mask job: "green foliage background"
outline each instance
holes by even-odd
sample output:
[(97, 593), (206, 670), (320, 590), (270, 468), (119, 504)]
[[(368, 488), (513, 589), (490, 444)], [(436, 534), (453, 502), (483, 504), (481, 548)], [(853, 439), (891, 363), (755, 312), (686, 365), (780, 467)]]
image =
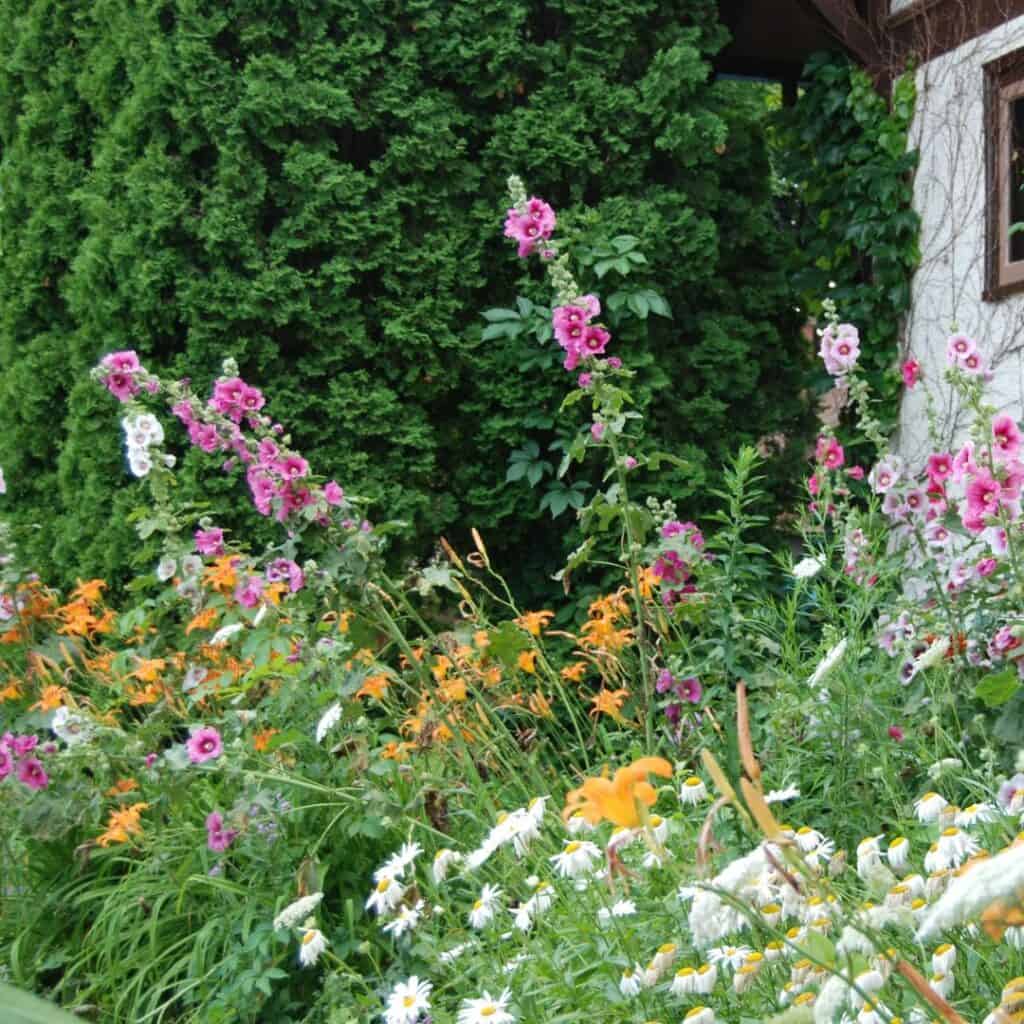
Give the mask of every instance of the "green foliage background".
[[(639, 403), (648, 412), (651, 443), (687, 456), (693, 468), (660, 478), (659, 489), (694, 509), (724, 453), (767, 432), (799, 430), (804, 413), (799, 384), (809, 361), (786, 276), (786, 235), (773, 205), (759, 104), (739, 101), (736, 83), (710, 83), (708, 59), (725, 41), (712, 0), (557, 0), (492, 4), (427, 0), (354, 4), (328, 0), (94, 0), (1, 0), (0, 5), (0, 456), (25, 551), (50, 580), (95, 574), (116, 577), (133, 555), (146, 559), (124, 518), (137, 496), (123, 465), (114, 404), (85, 374), (108, 349), (133, 347), (151, 367), (208, 382), (228, 354), (270, 395), (270, 410), (288, 425), (315, 469), (376, 500), (376, 515), (412, 522), (405, 553), (425, 554), (438, 533), (482, 528), (495, 555), (528, 576), (556, 566), (572, 516), (552, 521), (526, 483), (505, 483), (509, 452), (532, 440), (545, 449), (565, 431), (554, 417), (567, 383), (552, 342), (543, 351), (533, 337), (483, 342), (479, 311), (521, 293), (546, 298), (501, 235), (503, 183), (511, 170), (557, 207), (571, 231), (635, 235), (649, 260), (644, 281), (666, 296), (675, 318), (626, 327), (612, 347), (640, 372)], [(215, 497), (236, 485), (194, 454), (184, 459), (183, 483)], [(237, 501), (228, 525), (251, 526)]]

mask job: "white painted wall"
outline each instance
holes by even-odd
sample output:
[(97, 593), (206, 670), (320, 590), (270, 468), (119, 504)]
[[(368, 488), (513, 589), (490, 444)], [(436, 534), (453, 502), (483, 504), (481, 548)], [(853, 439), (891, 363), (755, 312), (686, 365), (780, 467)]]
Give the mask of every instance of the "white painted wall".
[[(1024, 17), (1020, 17), (922, 66), (917, 73), (918, 101), (909, 144), (921, 152), (914, 185), (915, 206), (922, 217), (922, 262), (912, 284), (912, 307), (903, 341), (904, 358), (917, 358), (936, 397), (940, 424), (947, 444), (963, 436), (965, 418), (942, 379), (947, 337), (955, 328), (977, 339), (996, 375), (988, 390), (992, 403), (1024, 419), (1024, 293), (992, 303), (981, 301), (985, 280), (985, 147), (983, 109), (984, 79), (982, 66), (989, 61), (1024, 46)], [(928, 425), (923, 391), (920, 386), (904, 396), (897, 447), (915, 466), (928, 452)], [(893, 8), (906, 4), (893, 0)]]

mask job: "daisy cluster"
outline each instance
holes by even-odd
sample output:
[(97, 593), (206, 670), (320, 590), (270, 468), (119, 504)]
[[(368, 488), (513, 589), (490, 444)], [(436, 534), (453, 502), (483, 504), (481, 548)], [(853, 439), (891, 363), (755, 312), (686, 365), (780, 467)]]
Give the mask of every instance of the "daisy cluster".
[[(911, 962), (927, 961), (922, 983), (940, 1000), (956, 1000), (966, 954), (961, 951), (966, 926), (972, 945), (987, 944), (982, 930), (970, 922), (1012, 884), (1024, 885), (1024, 842), (996, 853), (1016, 827), (1021, 808), (1016, 786), (1007, 800), (956, 807), (934, 791), (920, 796), (907, 835), (867, 835), (848, 853), (826, 834), (808, 825), (781, 825), (777, 835), (722, 865), (711, 878), (695, 878), (687, 846), (707, 808), (707, 786), (693, 775), (681, 784), (677, 809), (671, 819), (652, 813), (640, 828), (593, 825), (577, 812), (562, 821), (546, 812), (546, 796), (499, 816), (474, 846), (461, 851), (445, 846), (427, 856), (419, 842), (408, 842), (376, 869), (366, 906), (401, 951), (413, 952), (411, 933), (428, 926), (436, 944), (436, 978), (413, 974), (385, 991), (380, 1016), (386, 1024), (419, 1024), (450, 1011), (457, 1024), (508, 1024), (524, 1019), (514, 991), (530, 993), (532, 973), (543, 969), (553, 944), (578, 945), (581, 930), (593, 938), (593, 947), (576, 955), (599, 956), (604, 988), (618, 989), (617, 1020), (649, 1020), (653, 1008), (669, 1019), (706, 1024), (803, 1006), (817, 1024), (875, 1024), (902, 1019), (925, 1024), (934, 1018), (897, 968), (905, 953)], [(1024, 948), (1024, 920), (984, 932), (1011, 952)], [(792, 789), (766, 794), (776, 804), (800, 795)], [(464, 992), (468, 977), (479, 979), (477, 991)]]

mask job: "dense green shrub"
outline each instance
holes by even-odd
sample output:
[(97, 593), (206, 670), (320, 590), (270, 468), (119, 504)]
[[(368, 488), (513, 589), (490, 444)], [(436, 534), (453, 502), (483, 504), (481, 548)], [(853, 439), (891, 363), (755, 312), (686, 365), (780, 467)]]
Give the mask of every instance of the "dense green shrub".
[[(604, 232), (636, 235), (675, 318), (635, 326), (627, 341), (653, 443), (687, 454), (693, 465), (668, 482), (678, 499), (700, 499), (721, 453), (770, 432), (797, 430), (802, 351), (770, 196), (767, 156), (756, 111), (737, 101), (735, 83), (710, 83), (708, 58), (725, 42), (711, 0), (558, 0), (549, 3), (329, 2), (98, 0), (90, 4), (4, 1), (0, 6), (0, 121), (2, 212), (0, 216), (0, 456), (17, 510), (27, 552), (50, 579), (120, 572), (137, 546), (123, 515), (137, 500), (109, 436), (110, 406), (79, 380), (104, 350), (134, 346), (150, 365), (206, 380), (231, 353), (249, 380), (273, 387), (273, 406), (315, 466), (376, 501), (376, 514), (412, 522), (406, 553), (425, 554), (437, 533), (480, 526), (496, 551), (529, 548), (534, 564), (549, 571), (563, 551), (570, 514), (554, 523), (526, 483), (506, 483), (507, 455), (530, 440), (545, 448), (560, 437), (555, 411), (563, 385), (553, 342), (541, 351), (534, 337), (484, 342), (479, 312), (515, 287), (498, 233), (503, 176), (515, 168), (560, 209), (584, 241), (598, 211)], [(204, 472), (188, 457), (185, 483)], [(204, 495), (234, 485), (204, 480)]]

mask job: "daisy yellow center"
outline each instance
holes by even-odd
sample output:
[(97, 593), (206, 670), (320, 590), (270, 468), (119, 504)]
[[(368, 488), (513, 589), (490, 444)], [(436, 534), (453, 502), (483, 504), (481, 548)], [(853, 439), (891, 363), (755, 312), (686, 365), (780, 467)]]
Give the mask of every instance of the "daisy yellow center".
[(473, 905), (473, 910), (480, 910), (483, 906), (483, 902), (481, 899), (477, 899)]
[(767, 914), (774, 914), (780, 912), (781, 909), (779, 905), (774, 903), (769, 903), (762, 908), (762, 913)]
[(797, 831), (797, 835), (806, 835), (811, 833), (812, 829), (807, 826), (801, 826)]
[(572, 854), (579, 850), (581, 845), (578, 841), (574, 841), (567, 844), (564, 850), (564, 854)]
[(763, 954), (755, 951), (750, 953), (746, 958), (747, 965), (756, 965), (763, 961)]
[(690, 777), (685, 781), (684, 785), (691, 788), (695, 788), (700, 786), (702, 784), (700, 779), (696, 777)]
[(944, 954), (952, 949), (954, 947), (950, 944), (946, 943), (939, 946), (936, 950), (936, 954), (940, 955)]
[(951, 827), (946, 829), (942, 832), (943, 837), (951, 837), (955, 836), (959, 834), (959, 829), (955, 827)]
[(662, 817), (655, 815), (650, 817), (649, 822), (652, 827), (656, 828), (660, 826), (662, 822)]
[(912, 910), (916, 910), (920, 909), (926, 905), (926, 901), (920, 898), (917, 898), (912, 901), (911, 908)]
[(908, 891), (908, 886), (900, 884), (895, 886), (890, 889), (890, 893), (894, 895), (902, 895)]
[(390, 887), (391, 881), (390, 879), (385, 877), (381, 879), (377, 886), (377, 892), (382, 893), (386, 891)]
[(697, 1006), (690, 1010), (685, 1016), (684, 1020), (690, 1020), (704, 1013), (706, 1009), (704, 1006)]
[(497, 1011), (496, 1007), (490, 1004), (481, 1009), (480, 1013), (482, 1017), (489, 1017), (494, 1015)]
[(937, 798), (939, 795), (933, 792), (929, 792), (924, 795), (921, 799), (922, 803), (926, 801), (931, 801)]
[(803, 992), (793, 1000), (795, 1006), (807, 1005), (813, 1002), (815, 998), (815, 994), (812, 992)]
[(692, 975), (696, 973), (693, 967), (685, 966), (676, 971), (676, 977), (686, 977)]
[(766, 944), (766, 949), (774, 951), (778, 950), (782, 950), (784, 946), (782, 942), (778, 940), (773, 940)]
[(315, 931), (307, 931), (304, 935), (302, 941), (303, 945), (310, 943), (314, 939), (316, 935)]
[(408, 995), (403, 998), (403, 1005), (407, 1008), (413, 1007), (416, 1001), (415, 996)]
[(507, 812), (500, 812), (497, 816), (497, 823), (500, 824), (507, 820), (508, 816)]
[(698, 973), (702, 975), (708, 973), (711, 969), (710, 964), (702, 964), (698, 969)]
[(897, 848), (895, 847), (901, 846), (907, 843), (907, 840), (903, 837), (895, 837), (890, 844), (890, 849)]
[(671, 943), (666, 943), (659, 947), (658, 952), (661, 954), (668, 954), (674, 952), (676, 948), (675, 944)]

